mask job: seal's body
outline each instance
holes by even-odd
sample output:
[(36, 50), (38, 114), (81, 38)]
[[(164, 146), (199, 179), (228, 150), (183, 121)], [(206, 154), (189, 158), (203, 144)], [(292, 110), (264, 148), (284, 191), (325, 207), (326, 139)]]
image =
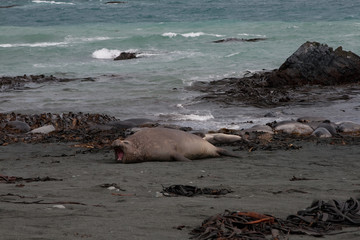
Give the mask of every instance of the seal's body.
[(223, 149), (215, 147), (215, 146), (196, 135), (179, 130), (163, 128), (149, 128), (147, 129), (143, 129), (128, 137), (124, 140), (115, 140), (112, 145), (115, 151), (115, 157), (118, 162), (125, 163), (131, 163), (153, 161), (188, 161), (196, 159), (215, 157), (219, 157), (220, 155), (235, 156)]

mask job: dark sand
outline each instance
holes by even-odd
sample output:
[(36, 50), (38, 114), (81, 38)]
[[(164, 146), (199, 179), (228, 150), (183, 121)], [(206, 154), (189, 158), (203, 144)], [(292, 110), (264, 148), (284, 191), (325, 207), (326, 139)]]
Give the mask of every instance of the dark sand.
[[(26, 178), (50, 176), (64, 181), (30, 182), (21, 182), (14, 184), (0, 183), (0, 239), (188, 239), (190, 231), (208, 217), (227, 210), (254, 211), (284, 218), (310, 205), (314, 199), (336, 199), (343, 200), (360, 195), (360, 184), (359, 163), (360, 149), (358, 145), (337, 146), (324, 144), (302, 143), (303, 148), (296, 150), (241, 152), (242, 159), (229, 158), (209, 159), (190, 162), (152, 162), (136, 164), (115, 164), (112, 150), (103, 150), (91, 152), (62, 143), (56, 144), (27, 144), (19, 143), (0, 147), (0, 174)], [(207, 196), (185, 197), (171, 197), (159, 196), (163, 185), (168, 186), (172, 184), (189, 184), (199, 187), (230, 188), (235, 192), (219, 197)], [(352, 228), (347, 230), (359, 230), (333, 236), (327, 236), (322, 239), (360, 239), (360, 229)], [(110, 190), (99, 186), (106, 183), (117, 183), (124, 191)], [(289, 239), (316, 239), (315, 237), (291, 235)], [(293, 176), (314, 180), (289, 181)], [(181, 225), (185, 226), (182, 230), (174, 229)], [(19, 196), (4, 196), (10, 193)]]

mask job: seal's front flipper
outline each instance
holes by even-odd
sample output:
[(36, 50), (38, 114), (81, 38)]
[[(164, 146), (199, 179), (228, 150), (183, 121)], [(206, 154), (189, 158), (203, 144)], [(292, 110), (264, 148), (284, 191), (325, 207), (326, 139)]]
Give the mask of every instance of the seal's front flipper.
[(242, 158), (241, 156), (227, 150), (226, 149), (218, 148), (217, 151), (218, 154), (223, 156), (227, 156), (237, 158)]
[(177, 155), (173, 155), (172, 158), (174, 161), (184, 161), (188, 162), (191, 161), (191, 160), (180, 154), (175, 154)]

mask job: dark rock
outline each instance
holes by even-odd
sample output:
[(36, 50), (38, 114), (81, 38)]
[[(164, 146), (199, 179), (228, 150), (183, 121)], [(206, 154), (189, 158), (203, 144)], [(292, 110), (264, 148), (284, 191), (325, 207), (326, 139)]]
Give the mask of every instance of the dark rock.
[(225, 38), (227, 39), (222, 39), (214, 41), (213, 42), (213, 43), (217, 43), (232, 42), (254, 42), (266, 40), (266, 38), (254, 38), (246, 39), (240, 38), (242, 39), (236, 38)]
[(130, 59), (137, 58), (136, 53), (126, 52), (122, 52), (118, 57), (114, 58), (115, 61), (120, 60), (126, 60)]
[(306, 42), (281, 65), (279, 69), (272, 72), (265, 78), (269, 87), (277, 87), (285, 85), (289, 85), (296, 86), (308, 84), (331, 85), (335, 85), (347, 83), (360, 82), (360, 57), (350, 51), (343, 51), (341, 46), (334, 51), (333, 48), (329, 47), (325, 44), (321, 44), (317, 42)]
[(11, 77), (6, 76), (0, 77), (0, 92), (5, 91), (18, 90), (22, 90), (28, 88), (28, 84), (33, 83), (39, 84), (41, 83), (62, 82), (68, 82), (77, 80), (86, 81), (93, 81), (93, 79), (91, 78), (59, 78), (52, 75), (48, 76), (42, 74), (40, 75), (27, 75)]
[[(270, 71), (257, 72), (251, 76), (247, 76), (240, 78), (226, 78), (221, 80), (209, 82), (196, 82), (188, 89), (204, 92), (205, 94), (197, 98), (206, 101), (215, 101), (227, 104), (237, 104), (240, 102), (257, 106), (262, 107), (296, 104), (305, 104), (309, 102), (329, 101), (340, 98), (334, 97), (339, 95), (344, 96), (341, 91), (345, 91), (346, 99), (349, 99), (351, 94), (357, 94), (353, 91), (348, 89), (359, 89), (360, 87), (357, 83), (360, 82), (360, 57), (352, 52), (343, 51), (339, 46), (335, 51), (326, 45), (315, 42), (306, 42), (277, 69)], [(329, 86), (338, 86), (336, 90)], [(321, 88), (313, 86), (322, 84)]]
[(110, 1), (105, 3), (106, 4), (123, 4), (128, 2), (120, 1)]

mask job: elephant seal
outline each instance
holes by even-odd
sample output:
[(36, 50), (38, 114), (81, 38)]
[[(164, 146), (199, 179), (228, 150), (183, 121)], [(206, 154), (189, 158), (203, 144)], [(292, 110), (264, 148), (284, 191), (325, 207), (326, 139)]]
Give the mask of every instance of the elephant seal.
[(128, 137), (124, 140), (117, 139), (112, 144), (115, 151), (115, 158), (117, 162), (126, 163), (132, 163), (154, 161), (188, 161), (205, 158), (218, 157), (222, 155), (236, 157), (235, 155), (221, 148), (218, 148), (200, 137), (196, 135), (179, 130), (164, 128), (147, 128), (139, 131)]

